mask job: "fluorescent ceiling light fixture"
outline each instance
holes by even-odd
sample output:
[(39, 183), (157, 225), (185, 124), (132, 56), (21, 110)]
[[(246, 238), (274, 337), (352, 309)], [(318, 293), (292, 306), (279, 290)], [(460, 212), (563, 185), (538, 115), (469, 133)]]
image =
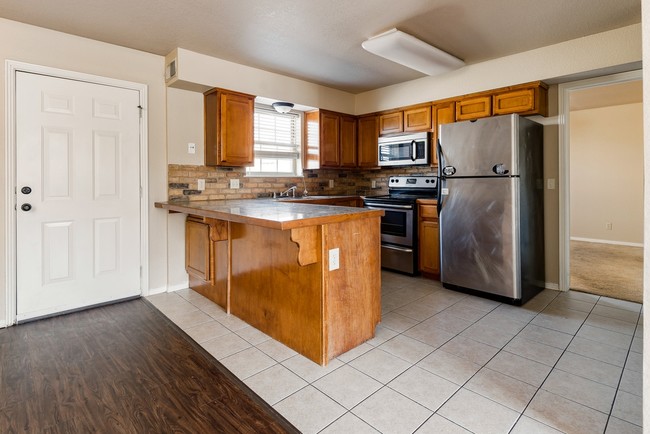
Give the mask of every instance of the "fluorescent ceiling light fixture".
[(272, 107), (279, 113), (285, 114), (289, 112), (294, 106), (294, 104), (289, 102), (274, 102), (273, 104), (272, 102)]
[(431, 76), (437, 75), (457, 69), (465, 65), (463, 61), (406, 33), (405, 33), (394, 28), (388, 31), (370, 38), (362, 43), (362, 47), (366, 50), (372, 53), (402, 65)]

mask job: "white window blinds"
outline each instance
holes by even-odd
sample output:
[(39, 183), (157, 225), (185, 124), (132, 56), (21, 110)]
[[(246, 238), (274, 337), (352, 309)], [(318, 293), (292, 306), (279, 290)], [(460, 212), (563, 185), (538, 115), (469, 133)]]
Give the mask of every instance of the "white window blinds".
[(276, 112), (273, 108), (256, 104), (254, 118), (254, 166), (247, 168), (248, 175), (265, 176), (295, 176), (301, 174), (300, 146), (301, 142), (301, 115), (295, 112), (284, 114)]

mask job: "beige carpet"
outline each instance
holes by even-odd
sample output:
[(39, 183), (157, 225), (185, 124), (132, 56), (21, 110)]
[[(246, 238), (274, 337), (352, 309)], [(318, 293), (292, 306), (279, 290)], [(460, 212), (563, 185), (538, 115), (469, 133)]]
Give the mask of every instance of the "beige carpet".
[(643, 248), (577, 241), (570, 241), (571, 289), (619, 299), (643, 303), (642, 274), (643, 266)]

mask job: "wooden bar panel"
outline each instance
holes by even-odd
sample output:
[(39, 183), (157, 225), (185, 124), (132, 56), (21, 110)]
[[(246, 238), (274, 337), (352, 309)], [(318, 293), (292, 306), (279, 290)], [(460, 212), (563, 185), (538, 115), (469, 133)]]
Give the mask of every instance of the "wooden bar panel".
[(231, 313), (253, 326), (319, 364), (327, 363), (323, 349), (322, 316), (321, 259), (316, 263), (304, 266), (298, 265), (298, 245), (290, 240), (291, 231), (283, 231), (245, 224), (231, 223), (232, 266), (230, 302)]
[[(348, 351), (374, 336), (376, 325), (381, 321), (381, 282), (380, 259), (380, 217), (371, 218), (343, 223), (329, 224), (323, 226), (324, 290), (326, 354), (330, 359)], [(329, 271), (329, 249), (339, 248), (339, 269)]]

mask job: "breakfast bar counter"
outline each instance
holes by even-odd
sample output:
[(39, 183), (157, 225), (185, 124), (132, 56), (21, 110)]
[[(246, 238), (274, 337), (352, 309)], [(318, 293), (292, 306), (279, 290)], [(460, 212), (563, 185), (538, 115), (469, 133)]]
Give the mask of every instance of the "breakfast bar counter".
[(156, 207), (187, 214), (186, 231), (186, 269), (190, 277), (190, 287), (223, 307), (227, 311), (317, 363), (325, 365), (333, 358), (372, 338), (381, 316), (380, 221), (383, 211), (347, 207), (309, 204), (267, 199), (167, 202), (155, 203)]

